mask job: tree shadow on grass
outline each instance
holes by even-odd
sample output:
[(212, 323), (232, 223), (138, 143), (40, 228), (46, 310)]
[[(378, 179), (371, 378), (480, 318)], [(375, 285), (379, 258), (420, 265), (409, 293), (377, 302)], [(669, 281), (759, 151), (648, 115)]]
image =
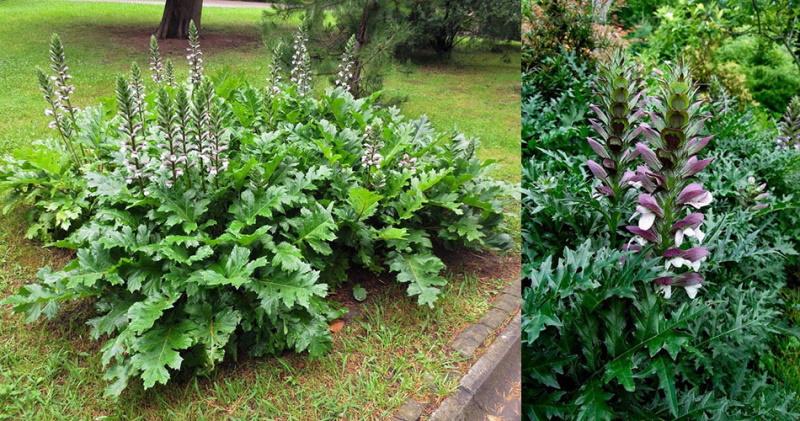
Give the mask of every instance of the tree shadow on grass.
[[(126, 50), (138, 53), (144, 53), (148, 51), (151, 36), (156, 29), (154, 25), (139, 24), (115, 25), (98, 23), (89, 25), (82, 25), (68, 29), (69, 34), (83, 36), (77, 40), (65, 40), (68, 47), (71, 42), (93, 42), (93, 48), (100, 48), (108, 50)], [(201, 37), (201, 45), (204, 51), (210, 54), (232, 50), (258, 50), (262, 45), (261, 38), (256, 25), (251, 27), (243, 26), (219, 26), (209, 25), (202, 30)], [(184, 55), (188, 44), (186, 39), (163, 39), (159, 41), (159, 46), (162, 53), (168, 55)]]

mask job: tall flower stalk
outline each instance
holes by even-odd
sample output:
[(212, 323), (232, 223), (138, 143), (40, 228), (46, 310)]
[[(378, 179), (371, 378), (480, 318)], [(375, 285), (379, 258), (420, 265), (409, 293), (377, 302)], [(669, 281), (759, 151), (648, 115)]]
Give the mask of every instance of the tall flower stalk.
[(361, 160), (362, 166), (366, 174), (366, 182), (372, 187), (379, 187), (383, 185), (383, 177), (380, 172), (380, 168), (384, 158), (380, 152), (384, 145), (378, 132), (379, 122), (374, 126), (369, 124), (365, 129), (362, 146), (363, 150)]
[(192, 111), (192, 122), (195, 132), (193, 149), (196, 153), (198, 168), (201, 180), (201, 184), (204, 190), (206, 178), (213, 178), (216, 174), (211, 174), (215, 168), (214, 157), (214, 153), (217, 134), (215, 131), (215, 123), (212, 115), (213, 101), (213, 86), (207, 81), (194, 88), (192, 95), (193, 106)]
[(190, 81), (193, 87), (197, 87), (203, 79), (203, 54), (200, 48), (199, 35), (197, 28), (193, 20), (189, 23), (189, 46), (187, 49), (187, 58), (189, 65), (189, 75)]
[(140, 68), (136, 62), (133, 62), (131, 66), (130, 82), (129, 83), (130, 89), (135, 108), (135, 113), (138, 115), (139, 121), (142, 125), (143, 131), (146, 130), (145, 107), (145, 92), (144, 83)]
[(311, 90), (311, 74), (310, 57), (307, 48), (308, 39), (304, 30), (300, 30), (296, 34), (293, 45), (294, 49), (290, 79), (291, 83), (297, 86), (298, 93), (302, 96), (307, 95)]
[(165, 81), (164, 66), (161, 56), (157, 39), (153, 34), (150, 39), (150, 63), (151, 77), (153, 81), (157, 84), (161, 84)]
[(157, 121), (161, 142), (158, 149), (161, 149), (159, 170), (164, 177), (164, 182), (167, 187), (171, 187), (175, 185), (180, 177), (184, 174), (186, 162), (188, 158), (181, 146), (181, 131), (179, 127), (178, 116), (176, 112), (174, 104), (167, 91), (163, 87), (160, 91), (157, 99), (158, 115)]
[(167, 59), (165, 63), (164, 72), (164, 82), (169, 86), (175, 86), (176, 84), (174, 73), (174, 67), (173, 63), (171, 59)]
[(74, 138), (74, 134), (77, 129), (76, 110), (72, 104), (70, 98), (75, 89), (71, 82), (72, 77), (66, 62), (66, 57), (63, 45), (58, 35), (52, 35), (49, 50), (50, 68), (54, 75), (48, 77), (39, 69), (37, 73), (41, 90), (50, 108), (45, 110), (46, 115), (53, 118), (48, 127), (58, 130), (67, 150), (72, 156), (75, 163), (81, 165), (85, 156), (85, 151), (82, 145), (78, 144), (76, 149)]
[(228, 168), (228, 160), (227, 156), (228, 144), (226, 137), (223, 132), (222, 122), (224, 113), (214, 94), (213, 86), (209, 81), (205, 81), (203, 87), (203, 116), (201, 120), (201, 135), (203, 139), (203, 148), (200, 153), (205, 162), (208, 172), (208, 178), (216, 181), (216, 177)]
[(64, 48), (59, 36), (55, 34), (51, 37), (50, 52), (50, 67), (54, 74), (51, 78), (54, 86), (57, 99), (63, 111), (67, 113), (72, 124), (75, 125), (75, 109), (71, 103), (70, 97), (75, 88), (70, 81), (72, 77), (69, 72), (69, 68), (66, 64), (66, 60)]
[(777, 138), (776, 142), (779, 149), (790, 149), (800, 151), (800, 96), (795, 96), (788, 105), (787, 109), (779, 123), (780, 137)]
[(353, 92), (355, 57), (355, 51), (356, 41), (355, 36), (351, 36), (346, 44), (345, 49), (341, 57), (337, 70), (337, 74), (335, 82), (335, 85), (349, 92)]
[(49, 108), (45, 109), (45, 115), (52, 119), (48, 126), (53, 129), (57, 130), (66, 150), (70, 154), (73, 161), (77, 163), (81, 162), (79, 157), (75, 150), (72, 139), (74, 132), (74, 128), (67, 113), (62, 106), (58, 99), (55, 88), (50, 78), (41, 70), (37, 68), (37, 74), (42, 92), (45, 100), (48, 104)]
[(597, 136), (587, 138), (588, 144), (599, 157), (599, 161), (588, 160), (587, 165), (592, 174), (601, 182), (597, 188), (597, 193), (611, 201), (611, 210), (607, 214), (609, 229), (614, 241), (622, 218), (625, 195), (630, 186), (639, 186), (633, 172), (628, 170), (637, 155), (633, 147), (644, 128), (639, 124), (645, 113), (643, 106), (646, 101), (640, 69), (636, 64), (627, 60), (621, 51), (617, 51), (607, 63), (601, 65), (595, 91), (600, 100), (599, 104), (590, 105), (590, 109), (595, 113), (595, 118), (589, 120)]
[(148, 160), (146, 142), (142, 135), (142, 126), (139, 120), (135, 102), (130, 85), (123, 77), (117, 78), (116, 93), (120, 124), (119, 129), (123, 136), (120, 148), (124, 165), (127, 171), (126, 183), (130, 184), (136, 182), (144, 191), (145, 181), (145, 167)]
[(281, 87), (282, 81), (280, 59), (280, 51), (283, 43), (278, 43), (273, 49), (269, 69), (269, 73), (267, 82), (269, 95), (277, 95), (281, 93)]
[(185, 89), (178, 89), (175, 100), (176, 124), (175, 139), (179, 153), (186, 158), (182, 161), (183, 167), (183, 173), (188, 175), (192, 165), (190, 155), (194, 149), (194, 145), (192, 137), (194, 133), (193, 127), (194, 121), (190, 101)]
[(663, 258), (665, 275), (654, 280), (666, 298), (670, 297), (674, 286), (683, 287), (690, 298), (694, 298), (703, 282), (700, 267), (710, 253), (702, 245), (705, 235), (701, 229), (705, 217), (699, 210), (709, 205), (713, 199), (712, 194), (694, 179), (696, 175), (711, 163), (712, 159), (700, 159), (697, 154), (710, 142), (711, 136), (702, 136), (703, 126), (707, 117), (700, 114), (702, 101), (697, 100), (697, 90), (686, 67), (679, 64), (660, 76), (658, 100), (654, 101), (655, 110), (651, 113), (652, 127), (647, 127), (643, 132), (648, 143), (637, 143), (636, 150), (646, 165), (637, 170), (643, 189), (639, 196), (634, 217), (638, 217), (638, 223), (627, 227), (639, 244), (650, 246), (655, 253)]

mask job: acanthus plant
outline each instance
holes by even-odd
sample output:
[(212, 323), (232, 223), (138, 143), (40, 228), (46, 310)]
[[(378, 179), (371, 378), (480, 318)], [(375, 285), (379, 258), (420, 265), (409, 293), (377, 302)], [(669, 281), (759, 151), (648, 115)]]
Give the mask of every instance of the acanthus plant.
[(196, 150), (198, 151), (202, 170), (207, 172), (207, 178), (209, 182), (215, 182), (217, 175), (226, 170), (229, 163), (227, 155), (230, 132), (223, 129), (223, 120), (227, 119), (228, 112), (225, 103), (217, 101), (213, 85), (206, 78), (194, 95), (195, 101), (194, 105), (197, 136)]
[(356, 56), (356, 41), (355, 36), (351, 36), (345, 46), (345, 49), (341, 57), (337, 70), (335, 82), (335, 86), (339, 87), (347, 91), (352, 93), (354, 86), (357, 82), (354, 80), (355, 76)]
[(174, 67), (171, 59), (163, 60), (156, 37), (153, 35), (150, 40), (150, 47), (149, 68), (151, 73), (151, 77), (154, 83), (158, 85), (163, 84), (170, 86), (175, 86), (174, 71)]
[(165, 63), (164, 72), (164, 81), (167, 85), (172, 87), (176, 86), (176, 82), (174, 72), (174, 67), (173, 63), (171, 59), (167, 59)]
[(800, 151), (800, 96), (795, 96), (790, 102), (779, 124), (780, 135), (776, 140), (777, 148), (782, 149)]
[(702, 101), (697, 99), (697, 90), (686, 67), (682, 65), (675, 65), (666, 72), (660, 72), (658, 98), (654, 100), (654, 111), (650, 113), (652, 127), (645, 126), (644, 134), (647, 141), (636, 144), (636, 150), (646, 165), (637, 169), (636, 176), (643, 190), (638, 197), (638, 203), (634, 217), (638, 217), (638, 223), (627, 227), (639, 245), (651, 247), (654, 254), (662, 257), (664, 273), (654, 281), (667, 299), (671, 296), (673, 286), (683, 287), (690, 298), (694, 298), (704, 282), (699, 269), (710, 252), (701, 245), (705, 236), (701, 228), (704, 221), (704, 214), (699, 211), (712, 202), (713, 196), (696, 179), (696, 175), (712, 162), (712, 158), (700, 158), (698, 154), (713, 138), (702, 133), (707, 116), (701, 114)]
[(157, 147), (160, 151), (159, 159), (160, 163), (157, 172), (160, 176), (165, 186), (169, 188), (175, 186), (182, 177), (188, 170), (189, 158), (188, 152), (191, 150), (186, 143), (188, 140), (186, 135), (181, 131), (179, 116), (175, 102), (171, 97), (166, 89), (162, 88), (158, 91), (157, 106), (157, 127), (160, 133), (160, 141)]
[(281, 67), (279, 59), (282, 46), (282, 43), (278, 43), (272, 50), (271, 61), (269, 67), (267, 82), (268, 92), (273, 95), (277, 95), (281, 93), (281, 87), (283, 83), (281, 73)]
[(199, 41), (199, 33), (193, 19), (189, 25), (188, 37), (189, 45), (187, 49), (187, 58), (189, 66), (189, 78), (192, 86), (197, 86), (202, 81), (204, 73), (203, 56)]
[(363, 137), (362, 146), (361, 164), (365, 175), (365, 180), (369, 187), (378, 187), (382, 186), (384, 182), (381, 170), (381, 166), (383, 159), (381, 152), (384, 146), (377, 129), (373, 124), (365, 128)]
[[(356, 99), (342, 88), (333, 88), (317, 98), (293, 83), (269, 92), (242, 85), (226, 96), (217, 95), (214, 84), (195, 68), (185, 82), (174, 87), (161, 83), (154, 104), (137, 98), (148, 98), (146, 88), (138, 89), (139, 74), (117, 80), (117, 116), (103, 122), (94, 160), (86, 166), (85, 176), (74, 175), (94, 205), (84, 221), (56, 246), (77, 250), (77, 258), (59, 270), (41, 269), (37, 281), (3, 301), (32, 320), (56, 317), (60, 302), (93, 297), (97, 314), (89, 322), (93, 338), (103, 340), (102, 356), (111, 395), (118, 396), (133, 378), (141, 378), (145, 388), (168, 382), (174, 371), (188, 368), (207, 374), (227, 356), (239, 352), (260, 356), (292, 350), (318, 357), (332, 346), (328, 322), (342, 311), (325, 296), (346, 280), (352, 266), (395, 274), (419, 304), (433, 306), (447, 280), (439, 274), (445, 265), (433, 252), (433, 243), (473, 248), (508, 247), (510, 239), (500, 228), (511, 188), (488, 177), (489, 165), (475, 157), (477, 142), (460, 135), (450, 136), (437, 133), (425, 119), (407, 120), (395, 109), (379, 108), (374, 97)], [(192, 34), (190, 68), (202, 54), (197, 36)], [(44, 213), (50, 202), (35, 204)], [(20, 165), (6, 168), (12, 174)]]
[(151, 72), (151, 77), (154, 83), (159, 84), (165, 81), (166, 77), (164, 64), (162, 60), (158, 43), (155, 35), (152, 35), (150, 39), (150, 64), (149, 68)]
[(757, 211), (768, 208), (773, 197), (767, 189), (767, 183), (757, 183), (755, 176), (749, 176), (743, 186), (738, 189), (738, 195), (739, 203), (742, 208), (748, 208), (753, 211)]
[(74, 141), (74, 133), (77, 128), (76, 110), (71, 101), (71, 96), (75, 89), (71, 81), (72, 77), (67, 66), (65, 52), (60, 37), (54, 34), (51, 38), (49, 54), (50, 58), (50, 67), (53, 74), (49, 77), (42, 71), (38, 69), (39, 85), (50, 108), (45, 110), (45, 114), (52, 118), (49, 127), (57, 130), (66, 148), (70, 153), (76, 166), (82, 164), (86, 156), (83, 146)]
[(120, 152), (122, 164), (125, 169), (125, 179), (127, 184), (136, 183), (144, 193), (147, 174), (147, 165), (149, 161), (149, 156), (147, 152), (148, 145), (144, 137), (145, 133), (143, 129), (144, 121), (143, 103), (137, 100), (136, 90), (128, 81), (120, 77), (116, 84), (116, 97), (118, 108), (118, 117), (120, 122), (118, 130), (122, 138), (120, 144)]
[(296, 35), (293, 44), (294, 53), (292, 57), (290, 82), (297, 87), (298, 94), (302, 97), (308, 95), (311, 89), (311, 70), (310, 59), (307, 47), (308, 42), (308, 38), (304, 30), (299, 30)]
[(145, 116), (146, 111), (145, 108), (145, 90), (143, 77), (140, 69), (137, 63), (133, 62), (131, 66), (129, 84), (134, 107), (134, 112), (139, 116), (139, 121), (142, 125), (142, 130), (147, 130), (146, 123), (147, 120)]
[[(634, 236), (632, 242), (624, 246), (630, 250), (639, 250), (646, 245), (653, 246), (655, 254), (664, 258), (664, 275), (654, 280), (667, 298), (671, 296), (673, 286), (682, 286), (693, 299), (704, 278), (698, 273), (701, 262), (707, 258), (708, 250), (699, 245), (705, 237), (701, 228), (704, 218), (702, 213), (686, 211), (691, 208), (697, 210), (709, 204), (713, 196), (692, 179), (710, 163), (712, 159), (701, 159), (696, 155), (711, 139), (700, 135), (706, 117), (699, 115), (702, 102), (696, 100), (696, 91), (687, 69), (681, 66), (674, 67), (661, 78), (659, 96), (654, 98), (647, 97), (638, 66), (626, 61), (622, 52), (617, 52), (607, 64), (602, 65), (597, 83), (602, 109), (595, 105), (590, 106), (599, 120), (589, 120), (600, 139), (588, 138), (589, 146), (601, 157), (601, 163), (590, 160), (586, 163), (592, 174), (602, 182), (597, 188), (599, 195), (607, 197), (612, 207), (606, 213), (610, 231), (615, 234), (620, 217), (625, 210), (627, 193), (632, 187), (641, 191), (636, 199), (634, 218), (638, 218), (638, 224), (625, 227)], [(652, 106), (655, 110), (649, 113), (649, 125), (643, 118), (648, 114), (644, 106)], [(697, 244), (693, 247), (686, 247), (689, 237)], [(645, 165), (637, 165), (637, 159), (644, 161)], [(647, 141), (638, 142), (641, 137)]]
[(633, 147), (643, 131), (639, 123), (645, 114), (644, 105), (647, 100), (638, 64), (627, 59), (621, 51), (617, 51), (608, 61), (600, 65), (598, 78), (595, 83), (595, 92), (601, 104), (589, 106), (597, 118), (588, 120), (598, 137), (588, 137), (587, 142), (593, 151), (598, 154), (600, 163), (589, 159), (587, 165), (592, 174), (601, 181), (596, 190), (599, 196), (606, 197), (612, 207), (606, 214), (613, 243), (626, 207), (626, 195), (631, 186), (637, 185), (633, 172), (629, 169), (637, 156)]
[(57, 133), (56, 138), (32, 142), (32, 145), (21, 148), (9, 156), (4, 157), (0, 166), (0, 194), (6, 204), (3, 208), (4, 213), (19, 207), (26, 207), (26, 219), (29, 225), (25, 234), (26, 238), (37, 238), (44, 241), (50, 241), (55, 237), (61, 237), (75, 228), (86, 215), (92, 204), (88, 197), (84, 180), (79, 176), (85, 172), (84, 165), (91, 160), (93, 145), (88, 143), (104, 128), (99, 122), (100, 114), (95, 108), (79, 109), (72, 104), (71, 97), (75, 89), (69, 69), (63, 44), (57, 35), (52, 35), (49, 48), (50, 74), (37, 68), (38, 81), (46, 103), (45, 115), (51, 119), (48, 126)]

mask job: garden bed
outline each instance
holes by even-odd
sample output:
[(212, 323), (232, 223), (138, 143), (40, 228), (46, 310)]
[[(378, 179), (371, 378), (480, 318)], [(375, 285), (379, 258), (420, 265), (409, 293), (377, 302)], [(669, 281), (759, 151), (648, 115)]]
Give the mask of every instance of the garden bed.
[[(408, 399), (431, 404), (429, 411), (458, 388), (461, 373), (466, 373), (485, 347), (469, 358), (452, 352), (451, 343), (464, 328), (480, 320), (491, 308), (493, 299), (518, 278), (519, 255), (472, 254), (468, 252), (447, 257), (449, 284), (434, 312), (418, 307), (396, 283), (358, 279), (368, 290), (368, 300), (358, 304), (344, 295), (339, 300), (353, 311), (334, 338), (333, 350), (318, 361), (310, 362), (305, 356), (288, 354), (273, 358), (247, 358), (225, 364), (209, 378), (179, 378), (176, 383), (144, 391), (137, 387), (117, 404), (101, 398), (105, 386), (97, 353), (98, 343), (90, 339), (85, 321), (91, 316), (92, 308), (86, 303), (71, 306), (59, 320), (26, 326), (20, 318), (4, 311), (0, 317), (0, 407), (5, 408), (0, 418), (56, 417), (77, 418), (90, 414), (94, 416), (159, 418), (166, 414), (176, 418), (208, 417), (212, 419), (275, 416), (279, 419), (312, 419), (339, 418), (362, 419), (391, 417)], [(4, 297), (31, 276), (38, 265), (62, 263), (69, 257), (57, 250), (45, 250), (27, 241), (18, 241), (6, 249), (0, 284), (0, 296)]]

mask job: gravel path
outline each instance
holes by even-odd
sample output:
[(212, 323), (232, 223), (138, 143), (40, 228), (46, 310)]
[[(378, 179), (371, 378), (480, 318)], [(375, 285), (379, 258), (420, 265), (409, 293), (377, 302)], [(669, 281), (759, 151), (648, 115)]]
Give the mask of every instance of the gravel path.
[[(203, 6), (206, 7), (241, 8), (257, 8), (261, 9), (272, 8), (274, 4), (268, 3), (245, 1), (208, 0), (203, 0)], [(91, 2), (114, 3), (138, 4), (164, 6), (166, 0), (71, 0), (78, 2)]]

